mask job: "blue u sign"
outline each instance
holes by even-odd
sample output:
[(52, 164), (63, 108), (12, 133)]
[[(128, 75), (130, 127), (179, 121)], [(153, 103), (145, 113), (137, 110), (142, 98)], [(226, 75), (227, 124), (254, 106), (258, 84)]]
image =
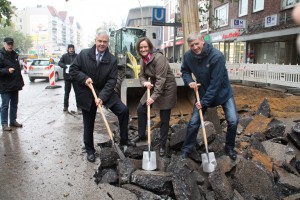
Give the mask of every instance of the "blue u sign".
[(155, 22), (160, 22), (165, 23), (165, 17), (166, 9), (164, 8), (153, 8), (152, 13), (152, 21)]

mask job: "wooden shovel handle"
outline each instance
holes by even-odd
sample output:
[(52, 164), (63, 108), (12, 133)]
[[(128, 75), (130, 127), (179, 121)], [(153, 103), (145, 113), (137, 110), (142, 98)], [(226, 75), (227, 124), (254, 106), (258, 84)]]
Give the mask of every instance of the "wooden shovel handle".
[[(203, 133), (203, 137), (206, 150), (207, 154), (208, 152), (207, 139), (205, 127), (203, 117), (202, 109), (200, 109), (199, 112), (201, 123)], [(200, 98), (198, 90), (199, 89), (195, 90), (197, 102), (200, 103)]]
[[(109, 134), (109, 136), (112, 142), (112, 144), (114, 144), (113, 137), (113, 135), (110, 128), (106, 118), (103, 112), (102, 106), (100, 105), (98, 105), (98, 110), (99, 110), (104, 122), (106, 127)], [(97, 97), (98, 98), (95, 91), (93, 86), (91, 82), (89, 85), (88, 83), (88, 86), (91, 90), (96, 101)]]
[[(150, 108), (150, 105), (147, 105), (147, 122), (148, 138), (148, 146), (150, 146), (151, 140), (151, 129), (150, 122), (151, 124), (150, 119), (151, 112)], [(150, 90), (147, 86), (147, 100), (150, 99)]]

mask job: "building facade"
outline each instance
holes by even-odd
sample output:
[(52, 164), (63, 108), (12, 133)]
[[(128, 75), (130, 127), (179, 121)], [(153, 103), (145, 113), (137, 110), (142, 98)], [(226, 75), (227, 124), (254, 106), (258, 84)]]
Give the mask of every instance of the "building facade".
[[(292, 10), (296, 3), (300, 2), (300, 0), (238, 0), (234, 1), (230, 0), (199, 0), (198, 4), (199, 10), (199, 22), (200, 32), (207, 41), (212, 43), (214, 47), (222, 51), (225, 56), (228, 63), (253, 63), (296, 64), (300, 64), (300, 60), (299, 55), (296, 50), (296, 37), (300, 32), (300, 28), (293, 21), (291, 15)], [(169, 57), (173, 51), (173, 46), (172, 42), (173, 38), (173, 27), (165, 27), (162, 47)], [(179, 4), (178, 0), (165, 0), (166, 16), (169, 22), (174, 21)], [(175, 54), (179, 59), (182, 55), (181, 48), (183, 42), (181, 37), (177, 34), (175, 49)]]
[(33, 42), (33, 46), (30, 50), (29, 48), (27, 54), (33, 54), (39, 57), (55, 56), (59, 56), (66, 52), (66, 48), (68, 44), (74, 44), (77, 51), (81, 49), (83, 44), (82, 41), (82, 30), (80, 24), (75, 21), (73, 16), (68, 16), (68, 13), (65, 11), (58, 11), (52, 6), (43, 7), (38, 5), (37, 7), (27, 8), (20, 10), (16, 10), (16, 16), (12, 20), (15, 25), (15, 29), (27, 35), (31, 36)]

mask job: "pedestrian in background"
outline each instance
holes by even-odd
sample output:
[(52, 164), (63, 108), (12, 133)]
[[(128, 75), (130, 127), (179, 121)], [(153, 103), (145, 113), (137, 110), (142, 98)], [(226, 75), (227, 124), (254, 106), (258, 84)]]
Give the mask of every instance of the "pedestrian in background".
[[(105, 31), (99, 31), (96, 36), (95, 41), (95, 45), (91, 48), (83, 50), (78, 54), (70, 68), (70, 74), (78, 83), (78, 106), (82, 108), (84, 131), (84, 142), (87, 154), (87, 160), (91, 162), (95, 162), (95, 152), (93, 135), (95, 118), (96, 116), (97, 106), (102, 106), (103, 105), (108, 108), (118, 117), (121, 138), (120, 145), (133, 145), (135, 144), (128, 140), (128, 131), (129, 111), (126, 105), (123, 104), (114, 90), (117, 80), (117, 58), (109, 52), (108, 46), (109, 40), (109, 34)], [(92, 83), (98, 97), (96, 101), (88, 85)]]
[[(138, 120), (138, 136), (131, 141), (136, 142), (146, 139), (147, 111), (147, 105), (153, 105), (153, 108), (160, 111), (160, 156), (164, 156), (166, 151), (166, 145), (169, 128), (169, 124), (171, 112), (171, 109), (176, 106), (177, 98), (177, 87), (175, 78), (167, 59), (160, 50), (155, 50), (151, 41), (147, 38), (142, 38), (136, 43), (136, 48), (139, 55), (142, 58), (140, 62), (141, 70), (140, 68), (139, 78), (141, 85), (146, 88), (151, 89), (151, 95), (149, 99), (147, 99), (147, 92), (145, 92), (139, 103), (137, 108)], [(150, 81), (148, 80), (150, 77)]]
[[(195, 104), (191, 118), (188, 125), (185, 140), (181, 152), (181, 157), (183, 158), (187, 157), (189, 153), (191, 153), (196, 142), (197, 135), (200, 125), (199, 109), (202, 109), (204, 115), (208, 107), (214, 107), (220, 105), (222, 106), (228, 126), (227, 131), (225, 147), (225, 152), (232, 160), (236, 160), (237, 156), (234, 149), (235, 145), (235, 140), (238, 122), (236, 106), (225, 63), (224, 55), (218, 50), (212, 47), (212, 45), (204, 41), (199, 33), (192, 33), (188, 36), (187, 41), (190, 48), (184, 55), (181, 68), (182, 76), (184, 83), (190, 87), (191, 89), (198, 90), (200, 94), (200, 103)], [(196, 83), (193, 79), (192, 74), (196, 77)], [(197, 83), (202, 85), (198, 87)]]
[(75, 52), (75, 48), (73, 44), (69, 44), (67, 49), (67, 53), (63, 54), (59, 61), (58, 65), (63, 68), (63, 73), (65, 84), (64, 104), (63, 112), (64, 111), (68, 111), (69, 103), (69, 97), (72, 86), (73, 86), (74, 91), (75, 95), (77, 110), (80, 115), (81, 111), (81, 108), (78, 107), (77, 102), (77, 91), (78, 85), (76, 80), (72, 78), (70, 74), (69, 73), (69, 68), (70, 66), (73, 62), (77, 55)]
[[(24, 83), (23, 78), (21, 74), (21, 68), (18, 59), (18, 54), (13, 50), (14, 42), (13, 38), (6, 37), (3, 42), (3, 47), (0, 51), (0, 92), (2, 101), (1, 110), (1, 122), (3, 131), (10, 131), (13, 129), (10, 127), (22, 127), (22, 124), (18, 123), (16, 119), (17, 119), (17, 114), (19, 95), (19, 90), (22, 90)], [(8, 109), (9, 111), (10, 126), (8, 126)]]

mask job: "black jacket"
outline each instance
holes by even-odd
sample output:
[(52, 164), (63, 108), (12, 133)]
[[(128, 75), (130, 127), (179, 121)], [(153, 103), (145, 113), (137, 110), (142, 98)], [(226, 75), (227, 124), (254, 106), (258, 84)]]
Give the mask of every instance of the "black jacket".
[[(22, 89), (24, 85), (23, 76), (22, 78), (21, 70), (18, 59), (18, 55), (14, 50), (10, 53), (6, 52), (7, 51), (4, 48), (0, 49), (0, 93), (15, 91), (22, 90)], [(15, 70), (11, 75), (9, 72), (9, 68), (14, 68)]]
[(65, 65), (69, 65), (72, 64), (72, 63), (75, 59), (77, 55), (76, 53), (72, 54), (66, 53), (67, 54), (63, 54), (62, 58), (61, 56), (59, 63), (57, 64), (64, 69), (63, 71), (63, 75), (65, 80), (70, 81), (72, 80), (72, 78), (69, 73), (66, 73), (67, 66)]
[(114, 90), (117, 80), (117, 61), (116, 57), (109, 52), (108, 47), (97, 67), (95, 51), (96, 53), (96, 48), (95, 44), (92, 48), (86, 49), (81, 51), (75, 59), (73, 63), (70, 68), (70, 74), (78, 83), (78, 89), (77, 93), (78, 97), (78, 101), (77, 102), (79, 107), (85, 110), (90, 111), (91, 106), (94, 101), (94, 98), (92, 93), (88, 86), (85, 85), (85, 81), (89, 78), (92, 78), (94, 88), (98, 97), (102, 100), (104, 105), (109, 108), (113, 106), (117, 101), (119, 97)]

